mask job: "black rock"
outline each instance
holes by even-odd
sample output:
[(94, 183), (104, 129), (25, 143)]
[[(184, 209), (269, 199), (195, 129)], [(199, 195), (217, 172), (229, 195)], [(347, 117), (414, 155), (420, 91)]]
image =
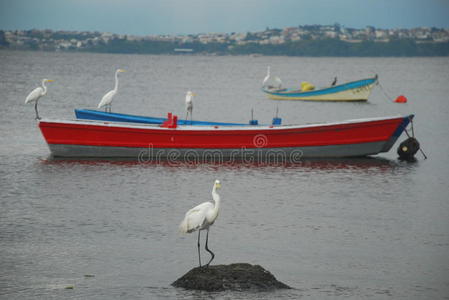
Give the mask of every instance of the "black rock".
[(267, 291), (278, 289), (290, 289), (290, 287), (283, 283), (278, 281), (272, 274), (260, 266), (258, 265), (252, 265), (245, 263), (235, 263), (237, 264), (223, 265), (217, 265), (206, 267), (197, 267), (192, 269), (179, 279), (172, 283), (173, 286), (180, 287), (191, 290), (219, 291), (230, 290), (236, 290), (240, 291), (244, 290)]

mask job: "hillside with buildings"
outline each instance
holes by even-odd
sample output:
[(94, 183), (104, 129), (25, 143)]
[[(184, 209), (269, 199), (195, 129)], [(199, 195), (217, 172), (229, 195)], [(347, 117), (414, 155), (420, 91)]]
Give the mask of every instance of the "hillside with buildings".
[(449, 29), (431, 28), (424, 27), (409, 29), (380, 29), (369, 26), (362, 29), (346, 28), (337, 24), (333, 25), (308, 25), (278, 29), (268, 29), (258, 32), (234, 33), (206, 33), (183, 35), (154, 35), (140, 36), (95, 32), (60, 31), (44, 30), (0, 30), (0, 48), (18, 50), (69, 51), (79, 51), (117, 53), (164, 54), (182, 54), (191, 53), (225, 55), (253, 54), (270, 55), (314, 56), (449, 56)]

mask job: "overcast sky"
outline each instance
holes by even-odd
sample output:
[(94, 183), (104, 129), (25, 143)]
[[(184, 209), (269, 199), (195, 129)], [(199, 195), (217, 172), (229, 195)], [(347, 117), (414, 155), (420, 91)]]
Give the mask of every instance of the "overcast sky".
[(96, 31), (138, 35), (157, 34), (183, 34), (207, 32), (234, 32), (261, 31), (267, 27), (274, 28), (316, 24), (333, 24), (337, 22), (346, 27), (363, 28), (368, 25), (380, 28), (408, 28), (424, 26), (449, 28), (449, 0), (0, 0), (0, 29), (8, 30), (15, 29), (42, 29)]

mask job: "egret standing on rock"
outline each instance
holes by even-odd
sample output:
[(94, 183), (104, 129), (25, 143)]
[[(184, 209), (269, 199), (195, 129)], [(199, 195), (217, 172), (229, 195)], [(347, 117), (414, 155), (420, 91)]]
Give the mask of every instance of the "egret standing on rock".
[(35, 107), (36, 119), (38, 120), (40, 119), (37, 108), (38, 102), (39, 99), (47, 94), (47, 88), (45, 84), (45, 83), (49, 82), (53, 82), (53, 80), (49, 79), (43, 79), (42, 82), (42, 87), (38, 87), (31, 92), (26, 98), (25, 103), (26, 104), (30, 102), (35, 102)]
[(192, 119), (193, 103), (193, 97), (197, 95), (191, 91), (188, 91), (186, 95), (185, 101), (186, 105), (186, 119), (185, 117), (186, 121), (188, 116), (190, 113), (190, 119), (192, 123)]
[(220, 207), (220, 197), (218, 193), (217, 194), (217, 189), (221, 188), (221, 184), (219, 180), (215, 180), (214, 185), (212, 190), (212, 194), (213, 202), (205, 202), (191, 209), (186, 213), (184, 218), (179, 227), (180, 232), (185, 233), (190, 233), (194, 231), (198, 230), (198, 243), (197, 241), (198, 251), (199, 265), (201, 268), (200, 245), (200, 230), (207, 230), (207, 234), (206, 238), (205, 249), (210, 253), (212, 257), (206, 265), (207, 268), (215, 256), (213, 252), (208, 248), (208, 240), (209, 228), (214, 222), (218, 216), (219, 211)]
[(118, 90), (118, 73), (125, 72), (125, 70), (121, 69), (117, 69), (115, 73), (115, 85), (114, 89), (105, 94), (102, 99), (98, 105), (98, 108), (105, 107), (105, 113), (109, 107), (109, 112), (111, 112), (111, 107), (113, 98), (117, 92)]

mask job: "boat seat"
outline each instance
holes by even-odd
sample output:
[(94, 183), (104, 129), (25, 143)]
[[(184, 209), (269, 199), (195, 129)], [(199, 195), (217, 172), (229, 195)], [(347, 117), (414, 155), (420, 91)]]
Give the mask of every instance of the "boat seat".
[(171, 128), (177, 128), (177, 126), (178, 116), (171, 114), (173, 113), (168, 113), (167, 116), (167, 120), (164, 121), (160, 126), (160, 127)]

